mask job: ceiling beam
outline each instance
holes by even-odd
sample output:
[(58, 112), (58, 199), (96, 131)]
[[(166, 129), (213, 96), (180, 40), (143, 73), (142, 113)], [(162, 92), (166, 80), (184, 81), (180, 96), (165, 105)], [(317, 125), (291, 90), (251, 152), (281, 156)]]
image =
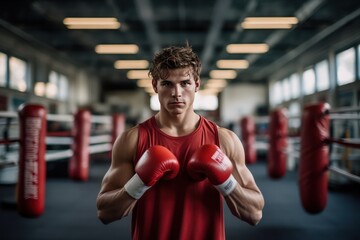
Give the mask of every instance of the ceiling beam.
[(161, 47), (160, 41), (161, 39), (159, 34), (157, 30), (157, 27), (155, 23), (155, 18), (152, 7), (149, 0), (135, 0), (135, 4), (140, 18), (145, 26), (147, 36), (151, 43), (153, 53), (157, 52)]
[[(296, 11), (295, 15), (298, 19), (299, 23), (300, 24), (305, 21), (314, 14), (325, 1), (326, 0), (309, 0), (304, 4), (300, 7), (298, 11)], [(271, 52), (271, 48), (283, 40), (288, 34), (291, 30), (277, 30), (272, 33), (265, 41), (268, 45)], [(252, 54), (247, 57), (249, 64), (253, 63), (262, 56), (258, 55), (260, 54)]]
[(214, 6), (213, 12), (211, 20), (211, 25), (209, 30), (205, 41), (205, 45), (203, 51), (201, 55), (202, 67), (204, 71), (208, 71), (208, 63), (209, 63), (214, 52), (214, 48), (218, 39), (226, 17), (226, 15), (228, 12), (232, 2), (232, 0), (217, 0)]

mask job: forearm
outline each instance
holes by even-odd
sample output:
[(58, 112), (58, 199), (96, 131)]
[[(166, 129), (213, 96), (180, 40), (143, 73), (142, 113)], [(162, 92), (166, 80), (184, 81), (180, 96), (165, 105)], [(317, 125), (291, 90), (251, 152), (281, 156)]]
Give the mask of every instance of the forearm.
[(124, 217), (128, 215), (132, 210), (136, 202), (136, 200), (128, 195), (124, 188), (120, 189), (107, 192), (98, 194), (97, 202), (98, 216), (101, 221), (105, 224), (107, 224)]
[(264, 200), (262, 195), (260, 191), (242, 187), (239, 183), (235, 188), (230, 194), (225, 197), (226, 202), (233, 215), (239, 218), (252, 225), (256, 225), (261, 220), (262, 216), (262, 210), (264, 206)]

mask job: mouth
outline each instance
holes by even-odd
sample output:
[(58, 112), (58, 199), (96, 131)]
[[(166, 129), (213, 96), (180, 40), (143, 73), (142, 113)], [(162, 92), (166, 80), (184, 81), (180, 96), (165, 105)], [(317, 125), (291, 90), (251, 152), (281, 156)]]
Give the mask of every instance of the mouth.
[(169, 104), (172, 106), (180, 106), (186, 104), (183, 102), (170, 102)]

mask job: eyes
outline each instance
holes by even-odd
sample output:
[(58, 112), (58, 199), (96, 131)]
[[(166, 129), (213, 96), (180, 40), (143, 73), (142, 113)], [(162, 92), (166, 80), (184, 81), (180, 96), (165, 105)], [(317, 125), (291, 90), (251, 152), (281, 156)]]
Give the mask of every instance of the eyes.
[[(173, 82), (165, 80), (161, 81), (160, 85), (164, 87), (173, 87), (175, 84)], [(186, 87), (192, 85), (192, 82), (189, 80), (183, 80), (185, 81), (181, 81), (180, 84), (181, 87)]]

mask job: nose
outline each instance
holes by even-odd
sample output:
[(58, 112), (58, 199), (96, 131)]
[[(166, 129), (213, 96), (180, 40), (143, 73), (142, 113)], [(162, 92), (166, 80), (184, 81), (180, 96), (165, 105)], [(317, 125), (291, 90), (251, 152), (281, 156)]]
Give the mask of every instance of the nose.
[(173, 98), (174, 97), (181, 97), (182, 93), (181, 92), (182, 90), (180, 85), (174, 85), (172, 93)]

